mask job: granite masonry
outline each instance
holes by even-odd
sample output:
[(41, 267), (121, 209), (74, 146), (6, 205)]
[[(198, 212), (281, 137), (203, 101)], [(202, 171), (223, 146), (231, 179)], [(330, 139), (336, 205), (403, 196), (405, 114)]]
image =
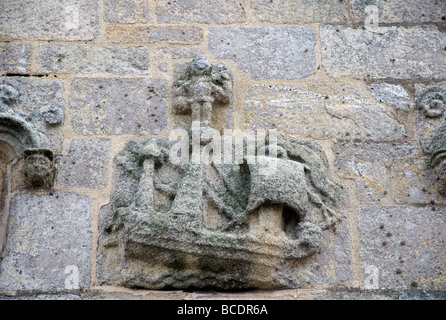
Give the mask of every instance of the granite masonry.
[[(153, 0), (2, 0), (0, 10), (0, 299), (423, 299), (446, 299), (446, 2), (430, 0), (327, 0), (315, 1), (293, 0)], [(274, 178), (261, 180), (251, 164), (236, 163), (229, 167), (214, 165), (210, 169), (170, 164), (166, 158), (173, 139), (197, 132), (206, 136), (206, 144), (213, 137), (224, 137), (226, 129), (241, 133), (278, 131), (277, 155), (284, 169)], [(267, 139), (264, 148), (269, 151), (274, 140)], [(245, 292), (214, 292), (242, 288)], [(202, 122), (195, 130), (192, 121)], [(209, 292), (190, 292), (198, 288)]]

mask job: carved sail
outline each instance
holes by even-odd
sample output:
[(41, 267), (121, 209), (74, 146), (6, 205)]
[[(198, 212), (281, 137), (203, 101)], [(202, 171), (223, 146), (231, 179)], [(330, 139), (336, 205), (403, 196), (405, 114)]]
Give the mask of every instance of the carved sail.
[[(306, 142), (290, 141), (279, 135), (276, 141), (269, 136), (263, 144), (265, 150), (258, 148), (254, 154), (247, 155), (246, 140), (242, 149), (245, 154), (243, 163), (222, 163), (220, 157), (211, 157), (211, 162), (193, 161), (196, 150), (202, 157), (205, 151), (220, 149), (213, 140), (218, 132), (208, 127), (209, 123), (202, 123), (201, 127), (193, 129), (186, 135), (183, 152), (189, 153), (183, 162), (173, 161), (171, 151), (177, 142), (160, 139), (130, 141), (115, 159), (116, 178), (111, 204), (102, 208), (101, 219), (104, 231), (100, 238), (101, 245), (100, 276), (105, 283), (156, 289), (172, 287), (179, 288), (195, 287), (225, 289), (294, 287), (294, 281), (289, 273), (283, 271), (298, 260), (312, 256), (321, 248), (322, 230), (335, 224), (341, 215), (337, 212), (340, 198), (340, 187), (330, 180), (326, 157), (318, 146)], [(204, 74), (210, 77), (215, 67), (198, 57), (175, 86), (177, 95), (177, 110), (193, 108), (196, 102), (213, 102), (208, 96), (229, 95), (224, 81), (215, 89), (212, 80), (203, 79)], [(125, 261), (125, 271), (109, 272), (114, 269), (116, 259)], [(194, 134), (202, 137), (195, 146)], [(232, 155), (236, 146), (231, 143), (229, 148)]]

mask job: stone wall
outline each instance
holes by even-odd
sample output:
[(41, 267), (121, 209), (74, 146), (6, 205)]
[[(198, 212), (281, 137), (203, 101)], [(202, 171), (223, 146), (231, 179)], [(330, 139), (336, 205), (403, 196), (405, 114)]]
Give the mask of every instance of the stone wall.
[[(279, 292), (246, 293), (243, 297), (298, 299), (313, 298), (352, 298), (358, 291), (373, 291), (358, 297), (393, 298), (427, 297), (422, 292), (433, 295), (446, 292), (446, 204), (441, 183), (428, 165), (429, 153), (426, 148), (446, 117), (426, 118), (416, 103), (428, 89), (446, 90), (446, 2), (430, 0), (330, 0), (316, 1), (294, 0), (60, 0), (0, 1), (0, 84), (12, 84), (21, 94), (8, 108), (28, 115), (46, 104), (56, 105), (63, 110), (63, 120), (58, 126), (47, 123), (50, 145), (55, 154), (57, 172), (52, 190), (31, 190), (23, 184), (22, 158), (0, 171), (3, 184), (1, 201), (8, 198), (0, 223), (6, 234), (0, 269), (0, 290), (5, 298), (38, 294), (34, 298), (187, 298), (232, 297), (228, 294), (204, 296), (178, 292), (146, 292), (102, 285), (97, 276), (100, 207), (109, 204), (114, 178), (113, 159), (131, 139), (167, 138), (174, 128), (187, 126), (190, 119), (172, 112), (173, 84), (194, 57), (200, 54), (212, 61), (224, 63), (232, 72), (234, 80), (234, 97), (230, 107), (214, 116), (217, 129), (276, 129), (290, 139), (316, 141), (326, 154), (332, 176), (344, 189), (347, 200), (342, 210), (345, 217), (336, 228), (325, 231), (322, 249), (311, 262), (312, 272), (302, 289)], [(378, 21), (370, 21), (375, 16), (370, 7), (377, 9)], [(71, 282), (77, 275), (79, 288)]]

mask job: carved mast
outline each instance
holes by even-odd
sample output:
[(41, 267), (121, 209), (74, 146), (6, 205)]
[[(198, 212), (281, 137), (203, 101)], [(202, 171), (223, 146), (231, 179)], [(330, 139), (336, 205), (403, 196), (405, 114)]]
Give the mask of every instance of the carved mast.
[[(282, 271), (297, 260), (312, 256), (321, 248), (322, 230), (332, 227), (341, 217), (338, 204), (342, 199), (340, 186), (330, 180), (327, 161), (320, 147), (314, 143), (287, 140), (281, 134), (264, 136), (262, 141), (250, 141), (245, 137), (241, 144), (242, 163), (233, 160), (237, 157), (230, 157), (230, 163), (221, 160), (220, 149), (227, 150), (234, 155), (237, 148), (236, 137), (221, 139), (219, 132), (212, 128), (212, 109), (218, 104), (228, 105), (232, 96), (232, 75), (224, 66), (211, 64), (203, 57), (196, 57), (174, 86), (174, 111), (191, 115), (192, 125), (189, 132), (182, 129), (181, 140), (154, 139), (129, 141), (126, 146), (115, 158), (116, 177), (110, 204), (101, 209), (101, 218), (104, 222), (104, 231), (100, 237), (101, 255), (99, 269), (108, 284), (159, 289), (169, 287), (181, 288), (196, 287), (220, 289), (271, 288), (293, 287), (291, 273)], [(126, 271), (108, 272), (114, 267), (116, 259), (125, 259)], [(257, 146), (252, 154), (248, 154), (248, 143)], [(201, 155), (213, 151), (213, 158)], [(178, 150), (185, 154), (177, 161)]]

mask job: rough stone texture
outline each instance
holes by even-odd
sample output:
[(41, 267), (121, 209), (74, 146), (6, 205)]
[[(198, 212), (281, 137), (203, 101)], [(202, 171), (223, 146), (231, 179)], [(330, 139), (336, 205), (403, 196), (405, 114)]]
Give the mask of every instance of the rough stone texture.
[(432, 169), (429, 167), (428, 158), (422, 158), (420, 159), (404, 159), (394, 160), (391, 167), (390, 183), (392, 192), (392, 196), (397, 203), (416, 204), (425, 204), (434, 206), (436, 203), (444, 204), (445, 202), (444, 196), (440, 195), (438, 191), (441, 187)]
[(318, 296), (322, 295), (330, 297), (331, 293), (320, 290), (302, 289), (274, 290), (255, 290), (234, 292), (198, 291), (189, 292), (187, 291), (154, 291), (142, 290), (128, 292), (108, 291), (97, 289), (90, 291), (83, 295), (84, 300), (171, 300), (202, 300), (254, 300), (260, 301), (271, 300), (310, 300)]
[(338, 157), (353, 157), (366, 158), (387, 159), (398, 158), (413, 157), (418, 154), (418, 150), (416, 144), (412, 142), (400, 143), (373, 142), (361, 141), (354, 141), (338, 140), (333, 147), (334, 154)]
[[(415, 114), (416, 118), (416, 127), (419, 138), (420, 145), (425, 155), (429, 155), (434, 151), (435, 144), (430, 144), (435, 138), (440, 129), (444, 128), (445, 124), (446, 116), (446, 112), (443, 112), (440, 116), (436, 117), (430, 117), (426, 116), (426, 112), (419, 107), (418, 107)], [(423, 83), (416, 83), (414, 87), (415, 91), (414, 97), (416, 102), (420, 101), (425, 93), (430, 90), (439, 89), (446, 93), (446, 82), (442, 81), (443, 82)], [(445, 109), (443, 104), (442, 110)]]
[(0, 43), (0, 71), (13, 72), (19, 72), (23, 73), (28, 72), (30, 68), (32, 47), (28, 44), (16, 43)]
[[(6, 163), (8, 162), (1, 161), (0, 164), (0, 188), (1, 192), (0, 197), (0, 212), (2, 213), (7, 200), (6, 198), (8, 193), (7, 188), (8, 182), (6, 178), (7, 168)], [(3, 142), (2, 145), (3, 147)]]
[(29, 0), (23, 1), (9, 0), (5, 0), (0, 3), (0, 39), (12, 40), (17, 39), (48, 40), (60, 40), (64, 41), (83, 40), (91, 40), (98, 34), (99, 28), (98, 0), (63, 0), (59, 1), (47, 0)]
[(166, 0), (159, 0), (156, 7), (157, 21), (160, 23), (206, 23), (219, 24), (240, 23), (245, 21), (245, 10), (243, 6), (239, 1), (233, 0), (215, 0), (211, 1), (203, 0), (196, 0), (192, 1), (188, 0), (178, 0), (174, 1)]
[(70, 104), (72, 115), (72, 123), (76, 132), (87, 135), (100, 134), (116, 135), (121, 134), (138, 134), (146, 132), (153, 134), (157, 134), (167, 125), (166, 102), (164, 101), (166, 93), (165, 80), (161, 79), (149, 79), (143, 78), (137, 79), (115, 78), (79, 78), (73, 80), (71, 88)]
[(59, 164), (58, 182), (63, 186), (68, 187), (82, 188), (99, 189), (106, 187), (108, 179), (108, 163), (111, 144), (110, 139), (74, 139), (71, 143), (68, 155), (62, 157)]
[(432, 293), (420, 291), (405, 291), (401, 292), (388, 290), (376, 290), (374, 293), (369, 290), (345, 291), (335, 289), (320, 293), (314, 293), (313, 299), (316, 300), (446, 300), (446, 295), (441, 293)]
[(200, 55), (204, 55), (200, 48), (174, 48), (172, 49), (166, 49), (162, 50), (160, 54), (165, 57), (167, 55), (172, 59), (184, 59), (182, 58), (192, 59)]
[(273, 1), (269, 0), (251, 0), (252, 11), (259, 20), (263, 22), (299, 24), (308, 23), (333, 23), (346, 21), (346, 5), (344, 1), (334, 0), (324, 0), (315, 2), (311, 2), (303, 0), (277, 0)]
[(73, 265), (79, 267), (79, 289), (88, 288), (90, 284), (91, 265), (90, 260), (91, 241), (90, 222), (90, 207), (88, 197), (82, 196), (72, 193), (56, 193), (49, 195), (32, 195), (21, 193), (16, 195), (11, 199), (6, 246), (2, 254), (2, 259), (0, 267), (0, 289), (9, 291), (22, 290), (61, 291), (65, 290), (65, 279), (70, 275), (65, 273), (65, 267)]
[(363, 292), (365, 291), (349, 292), (338, 291), (332, 290), (334, 291), (329, 291), (321, 293), (314, 294), (314, 300), (356, 300), (369, 300), (367, 301), (374, 300), (400, 300), (401, 296), (397, 293), (391, 292), (388, 293), (384, 292)]
[(300, 26), (282, 27), (214, 27), (209, 29), (209, 49), (217, 58), (224, 59), (231, 59), (235, 61), (239, 69), (247, 73), (255, 79), (271, 79), (275, 78), (284, 79), (303, 78), (315, 72), (315, 54), (314, 50), (315, 40), (315, 34), (312, 28)]
[(356, 185), (357, 199), (362, 202), (378, 202), (386, 196), (389, 185), (388, 184), (388, 176), (386, 167), (384, 162), (380, 160), (368, 161), (347, 160), (343, 159), (337, 161), (337, 163), (342, 169), (340, 170), (343, 178), (355, 179)]
[(113, 43), (124, 44), (131, 43), (136, 44), (165, 42), (171, 44), (189, 44), (202, 43), (204, 36), (203, 29), (196, 27), (157, 27), (127, 26), (109, 26), (106, 28), (106, 32), (108, 40)]
[[(296, 266), (295, 270), (296, 276), (305, 279), (303, 282), (306, 285), (341, 283), (352, 279), (353, 275), (352, 262), (352, 252), (350, 244), (350, 237), (346, 220), (342, 220), (334, 229), (335, 230), (330, 229), (323, 231), (323, 237), (320, 250), (314, 257), (314, 260), (305, 262), (308, 267), (308, 272), (304, 267), (300, 268)], [(299, 274), (305, 269), (304, 275)]]
[(166, 63), (162, 63), (158, 64), (158, 69), (162, 72), (166, 72), (168, 71), (168, 67)]
[[(0, 280), (0, 284), (23, 282), (22, 291), (0, 291), (0, 299), (252, 299), (446, 299), (444, 226), (446, 201), (446, 152), (431, 155), (446, 144), (446, 0), (129, 0), (0, 0), (0, 226), (0, 248), (6, 233), (6, 215), (11, 195), (15, 197), (12, 216), (29, 223), (30, 231), (10, 234), (12, 241), (23, 235), (38, 240), (33, 248), (47, 258), (10, 261), (8, 272), (23, 268), (13, 282)], [(167, 158), (157, 158), (156, 148), (136, 148), (129, 169), (112, 160), (131, 141), (166, 140), (173, 129), (182, 128), (190, 133), (191, 114), (177, 114), (175, 109), (188, 109), (194, 103), (213, 102), (213, 93), (206, 84), (222, 85), (221, 79), (187, 82), (193, 78), (181, 77), (193, 59), (201, 55), (214, 65), (223, 64), (233, 73), (233, 99), (212, 103), (211, 128), (198, 129), (199, 133), (223, 134), (223, 129), (275, 129), (300, 146), (291, 154), (286, 146), (279, 150), (281, 170), (269, 180), (257, 175), (259, 168), (251, 165), (199, 169), (166, 165)], [(69, 275), (52, 271), (48, 262), (63, 240), (74, 245), (63, 254), (71, 257), (71, 250), (84, 250), (87, 263), (86, 291), (64, 290), (62, 281)], [(37, 183), (49, 161), (40, 157), (27, 159), (25, 148), (54, 150), (54, 185)], [(68, 235), (55, 230), (67, 230), (80, 219), (61, 216), (66, 208), (79, 206), (89, 222)], [(372, 259), (379, 266), (382, 288), (366, 292), (367, 267)], [(59, 281), (61, 292), (55, 292), (22, 275), (25, 269)], [(251, 288), (312, 288), (303, 290), (228, 292), (190, 292), (195, 289)], [(340, 189), (339, 195), (352, 197), (344, 201), (320, 188), (329, 185), (325, 179), (353, 190)], [(368, 26), (366, 6), (378, 6), (379, 27)], [(150, 282), (157, 288), (188, 287), (188, 291), (177, 292), (140, 290)], [(48, 216), (61, 226), (41, 231)], [(27, 240), (8, 244), (14, 248), (28, 245)], [(386, 242), (387, 251), (378, 252), (377, 242)], [(433, 93), (437, 88), (445, 93), (441, 99)], [(381, 216), (384, 229), (374, 229)], [(174, 95), (179, 86), (190, 92)], [(390, 205), (393, 218), (382, 212)], [(42, 269), (35, 267), (34, 261), (44, 261)], [(380, 212), (366, 220), (365, 213)], [(427, 259), (427, 246), (431, 247), (431, 260)], [(154, 210), (141, 207), (153, 202)], [(295, 250), (296, 239), (304, 244)], [(305, 148), (320, 143), (320, 149)], [(44, 219), (35, 211), (47, 212)], [(90, 213), (87, 197), (93, 202)], [(297, 253), (300, 258), (285, 258)], [(50, 200), (63, 194), (62, 200)], [(406, 261), (400, 263), (398, 252)]]
[(369, 85), (368, 87), (372, 95), (379, 101), (395, 108), (396, 109), (407, 111), (413, 108), (414, 104), (409, 95), (403, 87), (398, 85), (391, 84), (383, 82), (379, 82)]
[[(1, 132), (2, 140), (6, 139), (16, 150), (20, 155), (22, 147), (42, 147), (51, 149), (54, 151), (60, 150), (62, 146), (62, 136), (60, 124), (63, 120), (64, 114), (64, 102), (63, 98), (64, 88), (63, 82), (59, 80), (53, 80), (38, 78), (16, 77), (0, 77), (0, 112), (3, 113), (1, 124), (2, 128)], [(14, 130), (10, 133), (16, 138), (12, 140), (7, 137), (9, 130)]]
[(376, 141), (391, 141), (403, 138), (406, 133), (404, 125), (388, 115), (385, 107), (376, 103), (362, 93), (355, 87), (339, 84), (328, 84), (325, 88), (325, 83), (317, 82), (318, 87), (312, 84), (308, 86), (294, 87), (267, 85), (257, 85), (249, 88), (245, 94), (245, 105), (246, 123), (252, 129), (276, 129), (295, 136), (316, 139), (342, 138), (347, 140), (360, 139)]
[(446, 300), (446, 294), (433, 292), (432, 293), (418, 290), (419, 291), (409, 292), (405, 292), (401, 295), (403, 300)]
[(378, 0), (356, 0), (352, 2), (353, 13), (355, 21), (358, 22), (363, 23), (368, 15), (365, 9), (368, 6), (377, 6), (379, 15), (378, 20), (379, 24), (392, 23), (399, 23), (403, 22), (414, 23), (437, 22), (437, 23), (444, 22), (443, 18), (446, 13), (446, 3), (443, 1), (421, 0), (394, 0), (390, 1)]
[(46, 301), (47, 300), (51, 301), (58, 300), (82, 300), (82, 298), (80, 294), (67, 293), (43, 293), (39, 294), (28, 294), (22, 295), (24, 294), (16, 295), (0, 295), (0, 300), (16, 300), (20, 301), (35, 300), (41, 301), (42, 300)]
[(446, 41), (446, 33), (441, 32), (434, 26), (412, 27), (380, 27), (372, 32), (362, 28), (355, 28), (340, 26), (320, 26), (320, 32), (322, 47), (322, 67), (330, 75), (334, 77), (349, 76), (357, 78), (385, 78), (389, 77), (399, 79), (423, 78), (436, 79), (443, 78), (446, 71), (446, 63), (444, 45)]
[(192, 294), (182, 291), (146, 291), (136, 290), (132, 292), (118, 292), (114, 291), (110, 292), (105, 291), (98, 289), (100, 290), (93, 290), (86, 292), (83, 296), (83, 300), (170, 300), (168, 301), (177, 300), (181, 300), (186, 299)]
[(374, 266), (378, 268), (378, 278), (379, 289), (406, 289), (445, 290), (446, 286), (445, 278), (446, 262), (446, 254), (444, 249), (446, 240), (446, 232), (445, 209), (439, 209), (432, 211), (430, 207), (374, 207), (369, 209), (359, 208), (360, 254), (364, 279), (370, 275), (364, 271), (367, 266)]
[(213, 300), (221, 300), (223, 305), (225, 300), (256, 300), (260, 301), (275, 300), (446, 300), (446, 294), (417, 291), (407, 291), (401, 292), (389, 290), (379, 290), (375, 292), (371, 292), (366, 290), (342, 289), (335, 288), (326, 290), (308, 289), (299, 289), (279, 290), (273, 291), (255, 290), (240, 292), (234, 292), (196, 291), (192, 292), (182, 291), (168, 291), (128, 290), (122, 291), (110, 289), (99, 289), (95, 288), (78, 294), (63, 293), (49, 294), (34, 294), (0, 295), (0, 300), (152, 300), (161, 300), (165, 301), (172, 306), (176, 303), (182, 303), (178, 306), (184, 307), (184, 300), (206, 301)]
[(106, 22), (113, 23), (141, 23), (149, 21), (148, 0), (105, 0), (104, 3), (104, 18)]
[(147, 74), (149, 65), (149, 51), (147, 47), (129, 47), (125, 48), (115, 47), (100, 47), (88, 45), (40, 45), (38, 49), (37, 68), (37, 72), (50, 73), (83, 73), (87, 74), (92, 73), (103, 72), (115, 74)]
[(5, 83), (14, 86), (19, 92), (19, 96), (10, 107), (16, 112), (25, 113), (29, 113), (42, 106), (51, 104), (52, 105), (64, 106), (63, 93), (64, 95), (64, 86), (63, 82), (57, 79), (52, 79), (28, 77), (0, 77), (0, 85)]

